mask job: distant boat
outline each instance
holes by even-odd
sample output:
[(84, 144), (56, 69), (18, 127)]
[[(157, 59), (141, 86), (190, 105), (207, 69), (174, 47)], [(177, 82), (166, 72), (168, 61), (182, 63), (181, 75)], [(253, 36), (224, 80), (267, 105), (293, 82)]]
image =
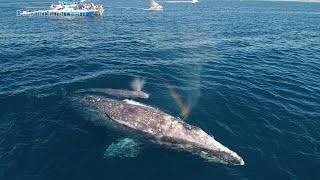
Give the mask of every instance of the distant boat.
[(163, 7), (154, 0), (151, 0), (150, 4), (150, 8), (147, 10), (156, 11), (163, 11)]
[(55, 4), (51, 5), (48, 10), (43, 10), (31, 11), (25, 10), (19, 11), (18, 9), (17, 15), (20, 16), (101, 16), (104, 12), (104, 10), (103, 5), (96, 5), (92, 3), (88, 3), (87, 0), (66, 0), (64, 1), (60, 1)]

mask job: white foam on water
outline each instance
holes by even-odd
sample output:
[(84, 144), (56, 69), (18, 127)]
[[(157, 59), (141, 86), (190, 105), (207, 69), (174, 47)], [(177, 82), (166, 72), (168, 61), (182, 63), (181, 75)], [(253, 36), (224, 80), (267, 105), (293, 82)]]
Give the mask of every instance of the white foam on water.
[(104, 156), (104, 158), (116, 157), (125, 158), (130, 158), (137, 157), (140, 151), (140, 149), (139, 144), (132, 139), (128, 138), (123, 138), (125, 139), (121, 139), (116, 142), (109, 145), (105, 151)]

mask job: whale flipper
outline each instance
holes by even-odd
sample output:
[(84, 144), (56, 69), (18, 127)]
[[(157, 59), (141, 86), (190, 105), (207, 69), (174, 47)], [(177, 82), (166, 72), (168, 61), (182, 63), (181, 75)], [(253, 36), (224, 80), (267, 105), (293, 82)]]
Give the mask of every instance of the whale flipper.
[(117, 142), (113, 143), (107, 147), (104, 153), (104, 158), (112, 158), (116, 157), (121, 158), (130, 158), (137, 157), (141, 149), (140, 144), (132, 139), (128, 138), (125, 138), (117, 140)]

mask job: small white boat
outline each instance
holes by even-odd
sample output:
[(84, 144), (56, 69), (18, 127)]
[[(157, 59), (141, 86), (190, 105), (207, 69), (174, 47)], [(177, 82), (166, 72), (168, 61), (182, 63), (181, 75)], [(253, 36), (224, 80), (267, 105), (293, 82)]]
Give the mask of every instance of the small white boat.
[(151, 0), (150, 4), (150, 8), (147, 10), (156, 11), (163, 11), (163, 7), (158, 3), (154, 0)]

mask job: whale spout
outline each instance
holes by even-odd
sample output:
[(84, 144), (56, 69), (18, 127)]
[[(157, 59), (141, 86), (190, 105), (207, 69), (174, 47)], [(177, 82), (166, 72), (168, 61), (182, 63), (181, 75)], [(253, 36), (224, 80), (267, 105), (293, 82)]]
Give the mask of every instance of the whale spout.
[(148, 93), (142, 91), (142, 89), (144, 86), (146, 82), (144, 79), (139, 78), (135, 78), (131, 83), (131, 86), (133, 90), (120, 89), (102, 88), (97, 88), (81, 89), (76, 91), (76, 93), (101, 93), (114, 96), (128, 98), (141, 98), (145, 99), (149, 98), (149, 94), (146, 94)]

